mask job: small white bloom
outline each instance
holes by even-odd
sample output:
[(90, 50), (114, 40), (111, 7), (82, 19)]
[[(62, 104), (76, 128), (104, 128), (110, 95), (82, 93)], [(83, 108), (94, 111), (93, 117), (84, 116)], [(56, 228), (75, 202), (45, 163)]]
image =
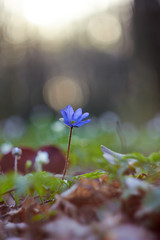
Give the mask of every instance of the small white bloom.
[(127, 176), (126, 178), (125, 176), (124, 182), (125, 188), (123, 193), (122, 196), (123, 199), (127, 199), (128, 198), (132, 195), (138, 195), (140, 194), (140, 190), (144, 190), (142, 191), (146, 192), (153, 188), (152, 185), (146, 182), (136, 178)]
[(11, 151), (12, 147), (13, 147), (11, 143), (3, 143), (1, 146), (1, 153), (3, 154), (7, 154)]
[(37, 156), (35, 158), (35, 169), (38, 171), (42, 171), (42, 164), (48, 164), (50, 160), (49, 159), (48, 153), (44, 151), (38, 151)]
[(113, 165), (116, 164), (115, 159), (116, 158), (108, 153), (104, 153), (103, 156), (109, 163)]
[(132, 177), (126, 177), (125, 180), (125, 184), (129, 190), (130, 189), (134, 194), (137, 194), (138, 193), (138, 189), (142, 189), (142, 190), (146, 191), (152, 186), (148, 183)]
[(51, 129), (55, 132), (62, 132), (65, 128), (65, 127), (61, 122), (62, 122), (64, 122), (64, 119), (61, 119), (63, 120), (59, 120), (61, 121), (60, 123), (59, 121), (57, 121), (51, 125)]
[[(116, 160), (119, 160), (125, 157), (125, 154), (121, 154), (113, 151), (107, 148), (102, 145), (101, 144), (101, 148), (103, 152), (103, 157), (110, 163), (114, 165), (115, 163), (116, 165)], [(133, 164), (138, 161), (135, 159), (129, 158), (131, 159), (127, 159), (125, 160), (129, 163), (127, 164)]]
[(68, 184), (68, 180), (64, 180), (66, 179), (62, 180), (67, 184)]
[(126, 177), (125, 180), (126, 186), (129, 188), (135, 189), (140, 188), (144, 188), (146, 191), (147, 186), (148, 188), (148, 183), (145, 182), (136, 178), (130, 177)]

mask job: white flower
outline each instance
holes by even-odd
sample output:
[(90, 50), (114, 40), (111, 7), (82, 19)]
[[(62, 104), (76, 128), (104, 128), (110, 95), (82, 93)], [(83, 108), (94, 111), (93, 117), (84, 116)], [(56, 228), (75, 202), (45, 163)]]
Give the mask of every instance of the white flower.
[(138, 179), (131, 177), (126, 177), (125, 179), (125, 183), (128, 189), (130, 189), (134, 192), (137, 192), (138, 189), (148, 190), (149, 186), (150, 188), (150, 184), (148, 184), (148, 183)]
[[(121, 159), (125, 157), (125, 154), (121, 154), (113, 151), (107, 148), (102, 145), (101, 144), (101, 148), (103, 152), (103, 157), (110, 163), (114, 165), (115, 163), (116, 165), (116, 161)], [(130, 158), (130, 159), (125, 160), (129, 163), (127, 164), (133, 164), (138, 161), (135, 159)]]
[(144, 181), (131, 177), (125, 177), (125, 179), (124, 183), (126, 187), (126, 189), (123, 194), (122, 197), (123, 199), (124, 197), (124, 199), (129, 197), (131, 195), (139, 195), (139, 190), (142, 190), (146, 192), (147, 191), (153, 188), (152, 187), (149, 183), (148, 183)]
[[(51, 129), (55, 132), (62, 132), (65, 128), (65, 127), (61, 122), (57, 121), (51, 125)], [(61, 119), (58, 120), (63, 121)], [(64, 120), (64, 119), (63, 118), (63, 120)]]
[(38, 151), (37, 156), (35, 158), (35, 169), (38, 171), (42, 171), (42, 164), (48, 164), (50, 160), (49, 159), (48, 153), (44, 151)]
[(11, 143), (6, 143), (8, 142), (4, 143), (1, 145), (1, 152), (2, 154), (6, 154), (10, 152), (12, 148), (13, 147)]

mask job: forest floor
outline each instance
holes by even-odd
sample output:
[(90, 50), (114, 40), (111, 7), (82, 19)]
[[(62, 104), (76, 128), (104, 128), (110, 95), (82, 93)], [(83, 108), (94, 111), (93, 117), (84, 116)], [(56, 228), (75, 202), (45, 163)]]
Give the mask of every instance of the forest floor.
[(109, 180), (107, 174), (101, 174), (98, 179), (88, 179), (83, 177), (78, 180), (67, 190), (59, 194), (56, 194), (54, 199), (44, 201), (37, 196), (28, 195), (20, 199), (17, 205), (14, 196), (14, 189), (4, 194), (3, 197), (4, 201), (0, 201), (0, 239), (15, 240), (102, 240), (160, 240), (160, 228), (159, 224), (160, 218), (160, 202), (159, 177), (152, 184), (147, 182), (147, 176), (141, 175), (137, 178), (129, 176), (125, 177), (124, 183), (118, 180)]

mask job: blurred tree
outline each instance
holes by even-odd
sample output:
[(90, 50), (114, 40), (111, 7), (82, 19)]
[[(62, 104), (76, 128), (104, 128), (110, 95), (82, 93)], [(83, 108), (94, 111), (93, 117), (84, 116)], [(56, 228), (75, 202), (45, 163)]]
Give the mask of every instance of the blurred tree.
[[(160, 0), (134, 0), (133, 11), (133, 35), (135, 48), (134, 53), (137, 64), (137, 68), (141, 71), (141, 80), (140, 78), (137, 80), (141, 81), (141, 92), (143, 95), (144, 91), (142, 89), (146, 89), (147, 93), (146, 98), (147, 96), (146, 102), (147, 100), (146, 108), (148, 109), (148, 113), (146, 117), (152, 117), (155, 113), (159, 111), (160, 105), (160, 70), (159, 66), (160, 60), (160, 27), (159, 29), (160, 23)], [(134, 84), (137, 84), (136, 79)]]
[(159, 29), (160, 23), (160, 1), (158, 0), (134, 0), (133, 14), (134, 34), (135, 41), (136, 51), (137, 56), (144, 60), (150, 62), (148, 63), (155, 67), (158, 72), (160, 72), (159, 64), (160, 60), (160, 27)]
[[(119, 40), (112, 46), (109, 45), (105, 48), (99, 48), (94, 46), (87, 36), (88, 27), (90, 22), (95, 16), (86, 19), (81, 24), (81, 29), (76, 26), (76, 31), (73, 30), (72, 37), (67, 36), (63, 48), (59, 43), (56, 45), (54, 40), (48, 42), (43, 40), (37, 29), (26, 30), (28, 25), (24, 22), (24, 27), (26, 31), (26, 40), (23, 42), (15, 42), (10, 39), (7, 34), (11, 34), (8, 30), (12, 29), (12, 22), (15, 20), (6, 11), (3, 5), (4, 0), (0, 0), (0, 9), (1, 13), (0, 18), (0, 105), (1, 113), (0, 118), (8, 117), (13, 114), (19, 114), (27, 118), (33, 107), (39, 104), (44, 104), (43, 93), (43, 88), (45, 81), (61, 76), (67, 77), (79, 82), (79, 84), (83, 91), (86, 86), (88, 97), (86, 103), (86, 109), (91, 112), (98, 115), (105, 111), (116, 111), (125, 121), (133, 121), (139, 123), (147, 120), (153, 116), (159, 110), (160, 104), (160, 71), (159, 67), (160, 57), (160, 33), (159, 29), (160, 17), (160, 5), (158, 0), (134, 0), (133, 5), (133, 13), (128, 5), (117, 10), (116, 8), (109, 12), (97, 13), (96, 17), (107, 14), (115, 16), (122, 32)], [(130, 38), (131, 23), (133, 32)], [(131, 46), (126, 50), (127, 46)]]

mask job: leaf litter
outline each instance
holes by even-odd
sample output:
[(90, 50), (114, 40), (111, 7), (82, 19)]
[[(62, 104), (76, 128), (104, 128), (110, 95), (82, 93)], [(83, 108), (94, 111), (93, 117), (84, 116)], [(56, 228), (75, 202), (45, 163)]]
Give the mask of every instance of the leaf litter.
[[(160, 155), (156, 153), (146, 157), (138, 153), (134, 153), (123, 156), (112, 164), (106, 165), (107, 171), (101, 170), (97, 170), (94, 172), (81, 173), (81, 175), (67, 176), (64, 181), (61, 174), (55, 174), (61, 172), (58, 169), (54, 172), (29, 172), (23, 175), (12, 173), (8, 173), (0, 175), (0, 240), (83, 240), (160, 240), (160, 229), (159, 225), (160, 215), (160, 166), (159, 161)], [(126, 159), (138, 159), (131, 163)], [(49, 147), (46, 151), (54, 150)]]
[(33, 189), (28, 195), (24, 196), (17, 202), (13, 199), (16, 195), (12, 191), (12, 197), (9, 193), (3, 194), (3, 201), (0, 202), (0, 239), (19, 240), (42, 240), (40, 239), (50, 240), (98, 240), (156, 240), (160, 239), (160, 230), (159, 226), (160, 212), (160, 190), (156, 185), (139, 179), (132, 176), (124, 176), (118, 180), (116, 179), (109, 179), (109, 175), (102, 173), (97, 179), (84, 178), (82, 174), (78, 180), (73, 179), (71, 185), (66, 189), (56, 193), (53, 198), (47, 201), (47, 197), (41, 196), (44, 200), (40, 199), (38, 195), (32, 193)]

